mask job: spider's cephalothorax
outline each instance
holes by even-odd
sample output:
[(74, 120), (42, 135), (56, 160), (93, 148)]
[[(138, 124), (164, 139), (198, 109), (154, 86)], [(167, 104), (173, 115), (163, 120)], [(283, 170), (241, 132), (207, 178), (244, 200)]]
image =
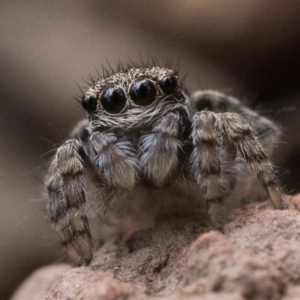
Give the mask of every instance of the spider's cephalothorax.
[(153, 67), (151, 68), (138, 68), (130, 69), (126, 72), (120, 72), (98, 81), (83, 97), (83, 107), (89, 112), (92, 127), (98, 129), (103, 128), (107, 129), (124, 128), (128, 129), (139, 128), (151, 125), (163, 116), (172, 111), (181, 111), (187, 116), (189, 112), (187, 105), (188, 102), (182, 88), (177, 75), (174, 71), (162, 68)]
[[(239, 185), (243, 176), (252, 176), (244, 170), (243, 165), (250, 165), (275, 209), (282, 209), (281, 191), (272, 166), (267, 157), (273, 151), (269, 145), (278, 142), (280, 131), (274, 123), (243, 106), (238, 100), (215, 91), (202, 91), (194, 93), (191, 97), (187, 94), (178, 78), (177, 73), (170, 69), (157, 67), (136, 67), (125, 70), (121, 70), (95, 82), (82, 98), (82, 105), (87, 112), (89, 121), (81, 122), (74, 131), (71, 138), (60, 147), (50, 165), (46, 180), (49, 196), (48, 211), (52, 224), (68, 254), (77, 265), (88, 264), (92, 258), (92, 244), (90, 231), (86, 214), (90, 211), (99, 216), (103, 223), (116, 224), (120, 227), (125, 224), (144, 224), (162, 214), (195, 213), (206, 218), (203, 207), (207, 207), (212, 222), (217, 228), (222, 228), (224, 204)], [(269, 148), (261, 146), (265, 141)], [(263, 132), (263, 138), (256, 137)], [(243, 189), (249, 189), (249, 185)]]

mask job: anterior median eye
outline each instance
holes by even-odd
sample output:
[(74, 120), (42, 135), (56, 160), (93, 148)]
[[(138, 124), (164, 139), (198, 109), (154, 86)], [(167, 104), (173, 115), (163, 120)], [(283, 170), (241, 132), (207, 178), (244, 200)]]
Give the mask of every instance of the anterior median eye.
[(153, 82), (149, 80), (145, 79), (143, 80), (137, 81), (131, 88), (129, 94), (134, 103), (141, 106), (145, 106), (149, 105), (155, 100), (156, 94), (156, 88)]
[(97, 106), (97, 100), (96, 96), (92, 95), (84, 95), (82, 98), (82, 105), (85, 110), (90, 111), (95, 111)]
[(101, 103), (104, 110), (110, 113), (117, 113), (121, 112), (124, 107), (125, 107), (127, 99), (124, 91), (120, 88), (108, 88), (108, 89), (104, 91), (101, 97)]
[(171, 94), (175, 92), (177, 87), (177, 80), (175, 76), (174, 75), (170, 75), (163, 78), (159, 81), (159, 84), (161, 88), (165, 94)]

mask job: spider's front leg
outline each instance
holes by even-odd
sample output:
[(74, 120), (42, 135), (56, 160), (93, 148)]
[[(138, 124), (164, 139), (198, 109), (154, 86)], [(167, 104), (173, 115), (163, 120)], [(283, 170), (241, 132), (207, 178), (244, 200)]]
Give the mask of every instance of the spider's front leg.
[(84, 169), (83, 161), (80, 154), (81, 146), (78, 140), (72, 139), (65, 142), (58, 150), (50, 166), (46, 180), (46, 185), (48, 190), (49, 198), (47, 206), (48, 210), (48, 214), (52, 222), (52, 226), (57, 233), (63, 246), (72, 260), (78, 265), (88, 265), (92, 258), (92, 251), (93, 247), (87, 218), (84, 209), (85, 198), (84, 181), (83, 175)]
[(220, 149), (221, 130), (220, 115), (212, 112), (202, 111), (204, 112), (198, 112), (193, 116), (192, 133), (191, 135), (194, 148), (190, 156), (191, 170), (197, 182), (201, 187), (204, 193), (204, 197), (207, 201), (208, 209), (213, 225), (218, 229), (222, 231), (223, 227), (224, 203), (224, 198), (230, 193), (230, 183), (228, 178), (225, 174), (220, 161)]
[(154, 183), (157, 186), (161, 186), (172, 173), (178, 164), (178, 153), (181, 146), (180, 140), (178, 139), (180, 127), (180, 115), (175, 113), (169, 113), (164, 116), (157, 122), (154, 125), (151, 133), (144, 135), (140, 138), (140, 166), (147, 179)]

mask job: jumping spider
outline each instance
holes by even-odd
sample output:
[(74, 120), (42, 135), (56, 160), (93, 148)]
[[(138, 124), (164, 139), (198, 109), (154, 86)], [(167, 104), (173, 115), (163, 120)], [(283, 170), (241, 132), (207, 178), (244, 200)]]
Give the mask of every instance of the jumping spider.
[[(50, 165), (46, 179), (49, 197), (47, 208), (52, 224), (69, 256), (78, 265), (88, 265), (93, 257), (93, 246), (86, 211), (92, 211), (102, 220), (120, 220), (130, 219), (141, 221), (149, 216), (156, 217), (164, 213), (198, 212), (205, 202), (212, 223), (218, 228), (222, 227), (224, 203), (239, 184), (244, 172), (241, 166), (246, 165), (255, 172), (274, 209), (283, 209), (281, 190), (272, 166), (266, 154), (270, 155), (272, 151), (270, 145), (278, 140), (280, 131), (274, 123), (245, 107), (236, 99), (215, 91), (199, 91), (189, 97), (175, 71), (164, 67), (149, 66), (135, 67), (123, 68), (96, 81), (82, 97), (82, 105), (87, 112), (88, 120), (79, 124), (74, 131), (71, 138), (59, 147)], [(263, 149), (262, 143), (267, 142), (270, 147)]]

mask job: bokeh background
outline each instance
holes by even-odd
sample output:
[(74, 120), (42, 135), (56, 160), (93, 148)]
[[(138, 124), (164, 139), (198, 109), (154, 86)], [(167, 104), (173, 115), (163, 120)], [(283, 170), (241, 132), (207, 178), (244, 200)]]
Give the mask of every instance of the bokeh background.
[(277, 164), (281, 179), (287, 191), (293, 193), (300, 191), (298, 176), (300, 168), (299, 152), (300, 148), (299, 134), (300, 126), (300, 5), (298, 0), (274, 0), (270, 1), (252, 0), (235, 1), (231, 0), (145, 1), (9, 1), (1, 0), (0, 5), (0, 142), (0, 291), (1, 299), (7, 299), (21, 281), (37, 267), (53, 262), (58, 262), (64, 259), (52, 233), (45, 215), (41, 175), (53, 149), (61, 143), (75, 124), (85, 115), (79, 104), (71, 97), (80, 91), (77, 86), (86, 86), (84, 80), (108, 63), (115, 67), (118, 60), (125, 61), (151, 57), (159, 61), (166, 58), (176, 62), (180, 59), (180, 71), (182, 75), (187, 74), (186, 85), (192, 91), (199, 89), (217, 89), (238, 97), (257, 111), (278, 121), (283, 127), (283, 143), (279, 145)]

